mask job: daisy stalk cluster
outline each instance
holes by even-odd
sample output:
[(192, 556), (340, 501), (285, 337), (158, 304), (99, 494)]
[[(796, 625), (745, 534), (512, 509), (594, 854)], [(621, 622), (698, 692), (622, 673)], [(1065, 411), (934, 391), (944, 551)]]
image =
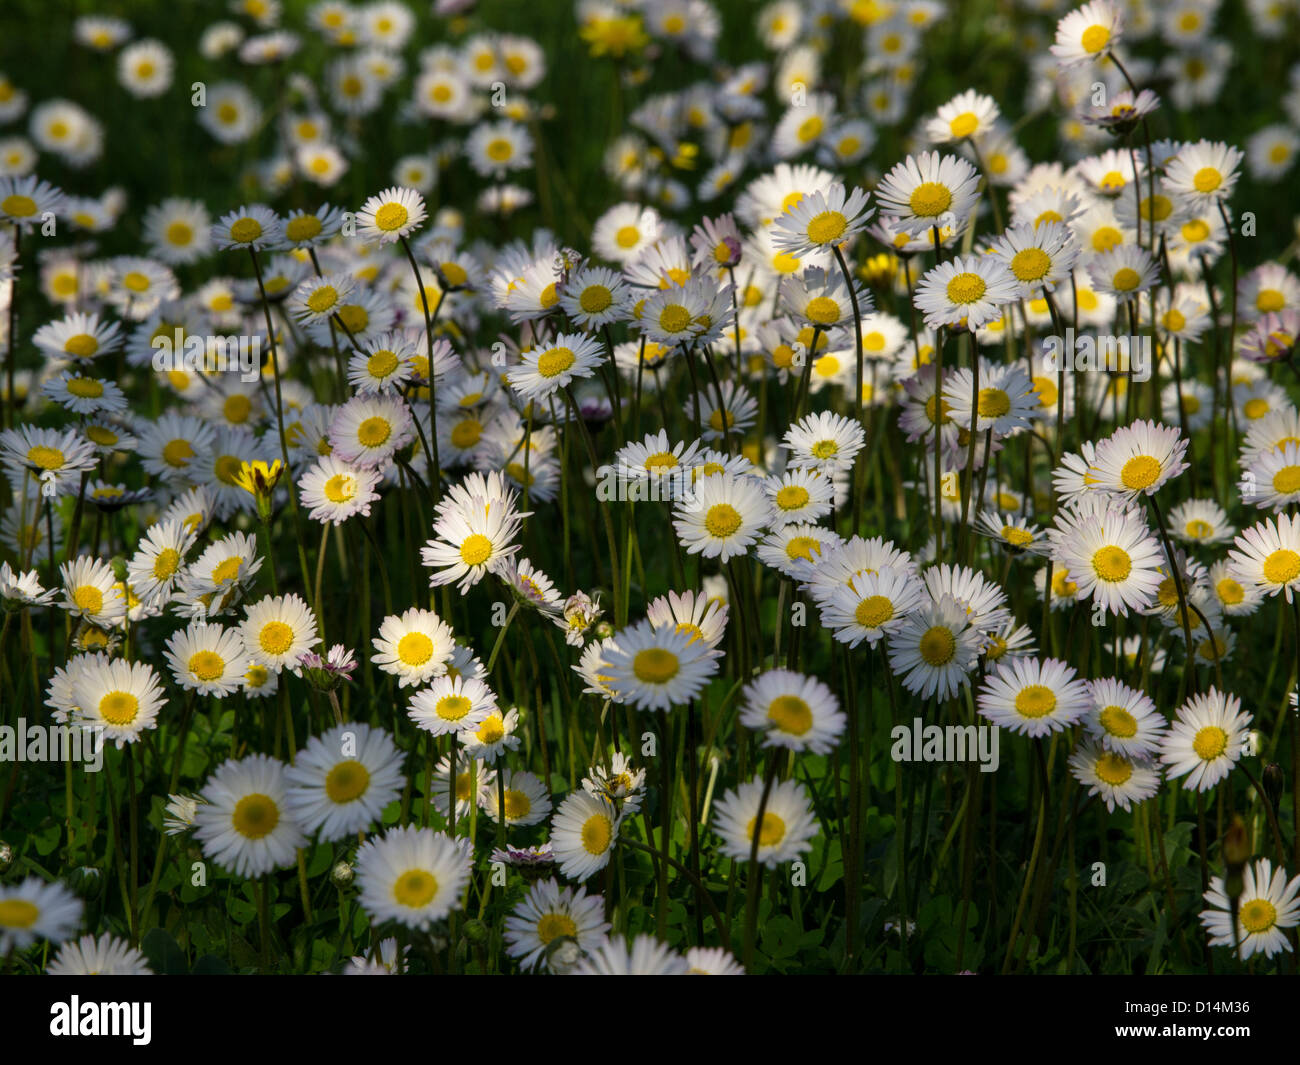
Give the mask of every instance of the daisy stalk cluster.
[[(0, 75), (0, 328), (4, 357), (0, 466), (0, 962), (10, 971), (651, 974), (1200, 971), (1295, 972), (1300, 908), (1300, 436), (1296, 241), (1257, 226), (1300, 146), (1300, 66), (1266, 127), (1220, 135), (1210, 119), (1232, 56), (1213, 0), (1017, 5), (1009, 54), (1027, 76), (1023, 99), (952, 63), (941, 0), (579, 1), (553, 49), (466, 3), (237, 1), (182, 42), (156, 39), (113, 15), (80, 15), (68, 31), (103, 67), (44, 100), (13, 65)], [(200, 196), (156, 169), (139, 190), (104, 184), (143, 127), (105, 107), (90, 83), (129, 95), (131, 117), (198, 126), (220, 191)], [(1294, 30), (1294, 4), (1246, 3), (1249, 49)], [(573, 65), (602, 85), (599, 116), (564, 111)], [(566, 124), (599, 149), (587, 175), (558, 148)]]

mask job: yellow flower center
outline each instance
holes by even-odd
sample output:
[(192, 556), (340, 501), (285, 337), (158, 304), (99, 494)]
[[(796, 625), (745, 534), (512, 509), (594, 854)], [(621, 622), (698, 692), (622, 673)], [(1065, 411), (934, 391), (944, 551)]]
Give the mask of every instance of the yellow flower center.
[(410, 632), (401, 637), (397, 646), (398, 657), (405, 664), (409, 666), (423, 666), (432, 656), (434, 648), (432, 640), (425, 634), (420, 632)]
[(188, 670), (201, 681), (210, 682), (219, 678), (223, 675), (225, 668), (225, 663), (221, 656), (210, 650), (201, 650), (192, 655), (188, 662)]
[(1243, 586), (1233, 578), (1225, 577), (1218, 582), (1216, 586), (1217, 595), (1225, 605), (1235, 605), (1243, 602), (1245, 595)]
[(888, 597), (881, 595), (873, 595), (863, 599), (856, 608), (854, 614), (855, 620), (860, 626), (870, 629), (879, 627), (893, 618), (894, 614), (894, 605)]
[(1106, 752), (1097, 759), (1094, 767), (1097, 777), (1106, 784), (1117, 787), (1124, 784), (1132, 776), (1133, 766), (1127, 759), (1114, 752)]
[(410, 869), (401, 874), (394, 883), (393, 891), (394, 899), (399, 905), (412, 909), (420, 909), (428, 905), (436, 896), (438, 889), (438, 881), (430, 872), (420, 869)]
[(647, 684), (664, 684), (677, 675), (680, 669), (679, 658), (672, 652), (663, 648), (651, 647), (638, 652), (633, 661), (633, 672), (638, 679)]
[(536, 931), (537, 937), (543, 945), (547, 945), (557, 938), (572, 938), (576, 937), (578, 929), (572, 918), (564, 914), (547, 913), (537, 922)]
[(1102, 710), (1099, 715), (1099, 721), (1108, 734), (1120, 738), (1130, 738), (1136, 735), (1138, 730), (1138, 725), (1136, 717), (1124, 708), (1116, 705), (1109, 705)]
[(462, 544), (460, 550), (462, 561), (469, 566), (475, 566), (483, 564), (492, 554), (493, 546), (491, 540), (485, 535), (475, 533), (466, 538)]
[(602, 814), (593, 814), (584, 824), (581, 831), (582, 845), (587, 852), (593, 855), (603, 854), (609, 847), (612, 837), (612, 825), (610, 819)]
[(813, 217), (807, 225), (807, 235), (809, 240), (820, 245), (828, 244), (840, 238), (847, 228), (848, 224), (847, 218), (841, 213), (837, 211), (823, 211)]
[(357, 431), (357, 438), (359, 443), (366, 447), (371, 448), (380, 446), (386, 442), (391, 434), (392, 427), (389, 421), (383, 417), (375, 416), (366, 419), (359, 424)]
[(1285, 548), (1272, 552), (1265, 560), (1263, 566), (1263, 575), (1268, 582), (1274, 584), (1286, 584), (1300, 576), (1300, 554)]
[(1193, 178), (1193, 185), (1198, 192), (1209, 193), (1219, 188), (1223, 180), (1221, 173), (1214, 167), (1203, 167), (1197, 171)]
[(1248, 934), (1258, 934), (1270, 930), (1277, 922), (1277, 912), (1272, 902), (1264, 898), (1258, 898), (1245, 903), (1240, 910), (1240, 918), (1242, 926)]
[(692, 321), (689, 310), (680, 304), (667, 304), (662, 309), (659, 316), (659, 324), (665, 333), (672, 334), (680, 333), (688, 328)]
[(602, 285), (596, 284), (589, 286), (583, 290), (579, 297), (579, 304), (583, 312), (590, 314), (600, 314), (612, 306), (613, 298), (609, 289)]
[(57, 470), (65, 464), (65, 457), (63, 452), (59, 449), (42, 445), (38, 445), (28, 449), (27, 456), (28, 462), (34, 466), (46, 470)]
[(540, 356), (537, 362), (537, 371), (546, 378), (553, 378), (567, 371), (574, 365), (576, 358), (572, 350), (562, 346), (548, 350)]
[(336, 474), (327, 480), (323, 488), (323, 493), (330, 502), (340, 504), (348, 502), (355, 496), (357, 489), (357, 482), (353, 476), (346, 474)]
[(710, 506), (705, 518), (705, 527), (708, 533), (715, 538), (724, 539), (734, 534), (742, 526), (742, 516), (734, 507), (726, 503)]
[(270, 834), (278, 824), (280, 816), (277, 804), (269, 796), (259, 793), (250, 793), (239, 800), (232, 815), (232, 826), (238, 833), (246, 838), (256, 840), (261, 839)]
[(1029, 283), (1039, 281), (1047, 274), (1051, 266), (1051, 259), (1042, 249), (1035, 247), (1023, 249), (1015, 254), (1010, 263), (1010, 269), (1019, 281)]
[(72, 598), (76, 607), (87, 614), (98, 614), (103, 608), (103, 594), (98, 588), (92, 585), (82, 585), (75, 589)]
[(1092, 560), (1095, 573), (1099, 579), (1112, 583), (1126, 580), (1132, 571), (1132, 561), (1128, 553), (1118, 546), (1110, 545), (1102, 548), (1095, 553)]
[(936, 667), (946, 665), (955, 657), (957, 644), (955, 636), (948, 627), (941, 625), (931, 626), (923, 635), (919, 643), (919, 652), (922, 658), (929, 666)]
[(354, 801), (366, 793), (370, 782), (370, 773), (362, 763), (356, 760), (348, 760), (339, 763), (332, 768), (326, 777), (325, 786), (326, 795), (334, 802), (342, 804)]
[[(786, 827), (782, 818), (770, 811), (764, 811), (762, 824), (757, 834), (760, 847), (774, 847), (785, 837)], [(757, 818), (751, 818), (747, 826), (747, 836), (752, 841), (755, 837), (755, 831)]]
[(35, 924), (40, 915), (40, 910), (32, 903), (24, 899), (11, 899), (0, 900), (0, 928), (30, 928)]
[(263, 651), (272, 656), (279, 656), (285, 654), (293, 644), (294, 638), (294, 631), (288, 624), (278, 621), (272, 621), (263, 626), (259, 634), (259, 644)]
[(950, 133), (956, 139), (961, 139), (969, 136), (979, 127), (979, 120), (973, 112), (964, 112), (950, 121)]
[(136, 717), (140, 708), (139, 700), (131, 693), (114, 690), (101, 697), (98, 708), (100, 717), (109, 724), (115, 726), (124, 726), (130, 724)]
[(1015, 710), (1024, 717), (1035, 719), (1043, 717), (1053, 712), (1057, 705), (1057, 699), (1055, 693), (1050, 688), (1040, 685), (1029, 685), (1018, 693), (1015, 700)]
[(67, 387), (69, 393), (79, 398), (90, 399), (101, 397), (104, 393), (103, 383), (93, 378), (75, 377), (68, 380)]
[(639, 241), (641, 237), (640, 230), (635, 226), (628, 225), (620, 228), (615, 235), (615, 241), (622, 249), (629, 249), (635, 246)]
[(1193, 740), (1193, 748), (1198, 757), (1205, 761), (1211, 761), (1222, 755), (1226, 749), (1228, 741), (1227, 733), (1221, 728), (1217, 726), (1207, 726), (1200, 729), (1196, 734)]
[(963, 272), (955, 275), (947, 284), (947, 294), (950, 301), (956, 304), (964, 305), (976, 302), (984, 296), (987, 287), (985, 281), (978, 273), (970, 272)]
[(394, 232), (406, 225), (409, 217), (406, 207), (399, 203), (386, 203), (375, 212), (374, 221), (377, 228), (385, 232)]
[(1278, 470), (1273, 479), (1273, 487), (1276, 492), (1283, 495), (1291, 494), (1300, 491), (1300, 466), (1293, 465), (1284, 467)]
[(784, 511), (797, 510), (807, 505), (810, 499), (810, 495), (807, 489), (800, 485), (789, 485), (780, 489), (776, 494), (775, 501), (778, 508)]
[(252, 243), (262, 236), (263, 230), (261, 225), (256, 219), (249, 217), (237, 219), (230, 227), (230, 237), (233, 242), (243, 244)]
[(11, 217), (20, 218), (30, 217), (36, 213), (37, 205), (33, 199), (23, 195), (13, 194), (0, 201), (0, 211)]
[(935, 182), (923, 182), (909, 196), (909, 204), (914, 214), (919, 217), (935, 217), (948, 210), (952, 202), (952, 192), (945, 186)]
[(767, 717), (781, 731), (795, 735), (804, 735), (810, 730), (814, 722), (812, 711), (808, 704), (801, 698), (791, 695), (782, 695), (774, 699), (769, 706)]
[(1143, 490), (1151, 486), (1159, 478), (1161, 471), (1161, 465), (1158, 460), (1151, 456), (1139, 455), (1128, 460), (1122, 468), (1120, 478), (1123, 485), (1130, 490)]
[(1082, 35), (1081, 40), (1082, 47), (1089, 53), (1094, 55), (1106, 47), (1110, 39), (1110, 31), (1108, 27), (1100, 25), (1092, 25), (1087, 28)]
[(1115, 272), (1113, 279), (1113, 285), (1118, 291), (1127, 292), (1136, 289), (1141, 282), (1141, 278), (1137, 271), (1129, 267), (1124, 267)]
[(188, 465), (190, 459), (194, 457), (195, 453), (191, 444), (187, 439), (179, 438), (171, 441), (162, 448), (162, 458), (170, 466), (177, 468), (182, 468)]

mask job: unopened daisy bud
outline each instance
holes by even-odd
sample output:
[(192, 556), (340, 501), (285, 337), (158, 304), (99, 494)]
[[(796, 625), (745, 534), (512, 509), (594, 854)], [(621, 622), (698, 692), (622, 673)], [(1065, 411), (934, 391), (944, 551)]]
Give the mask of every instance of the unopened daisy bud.
[(486, 941), (489, 935), (489, 931), (485, 923), (476, 919), (471, 919), (464, 925), (464, 935), (467, 940), (471, 942), (481, 943)]
[(72, 871), (68, 878), (68, 884), (77, 895), (88, 901), (94, 900), (101, 894), (105, 883), (100, 870), (94, 867), (86, 866), (81, 866)]
[(1280, 764), (1271, 761), (1264, 768), (1261, 775), (1261, 786), (1270, 803), (1276, 808), (1280, 801), (1284, 791), (1286, 781), (1285, 774)]
[(128, 578), (128, 568), (126, 559), (123, 556), (117, 555), (110, 560), (110, 565), (117, 581), (122, 582), (126, 582)]
[(345, 889), (353, 883), (355, 873), (352, 865), (345, 861), (339, 861), (332, 868), (330, 874), (331, 881), (336, 888)]
[(600, 621), (596, 626), (594, 631), (596, 638), (601, 640), (609, 638), (613, 635), (613, 626), (607, 621)]
[(1234, 815), (1223, 841), (1222, 852), (1226, 867), (1225, 883), (1227, 897), (1234, 900), (1240, 897), (1243, 889), (1243, 871), (1251, 855), (1251, 844), (1244, 820), (1238, 815)]
[(12, 846), (5, 842), (0, 841), (0, 873), (6, 872), (12, 863), (14, 858), (14, 852)]

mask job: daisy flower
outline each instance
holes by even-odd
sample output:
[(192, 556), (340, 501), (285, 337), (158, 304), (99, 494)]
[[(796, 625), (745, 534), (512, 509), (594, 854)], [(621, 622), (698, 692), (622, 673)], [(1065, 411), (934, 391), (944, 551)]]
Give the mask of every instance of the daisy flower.
[(769, 524), (776, 528), (785, 524), (815, 522), (833, 511), (834, 489), (831, 477), (821, 471), (797, 465), (778, 476), (768, 477), (765, 483), (771, 507)]
[(279, 246), (284, 238), (283, 222), (276, 213), (264, 205), (256, 204), (242, 207), (221, 217), (211, 230), (210, 239), (219, 249), (226, 250), (234, 249), (256, 251)]
[(56, 589), (45, 590), (41, 587), (38, 570), (34, 569), (26, 572), (12, 570), (8, 562), (0, 562), (0, 600), (4, 601), (5, 610), (17, 607), (40, 606), (51, 605), (56, 594)]
[(126, 613), (126, 598), (118, 586), (112, 567), (105, 561), (82, 554), (75, 561), (63, 563), (60, 568), (63, 586), (63, 599), (60, 605), (74, 618), (84, 618), (90, 623), (104, 627), (110, 627), (122, 621)]
[(641, 808), (645, 795), (646, 770), (636, 769), (625, 755), (620, 752), (613, 752), (609, 766), (593, 766), (582, 782), (583, 789), (593, 795), (610, 799), (623, 816), (636, 812)]
[(259, 753), (240, 760), (227, 760), (213, 772), (200, 794), (202, 801), (194, 813), (195, 837), (201, 844), (206, 857), (241, 877), (256, 878), (294, 863), (297, 850), (307, 842), (297, 822), (290, 816), (286, 807), (285, 766), (276, 760)]
[(1041, 403), (1031, 380), (1021, 366), (991, 363), (981, 359), (978, 378), (979, 390), (975, 395), (975, 379), (970, 369), (960, 368), (944, 376), (943, 398), (953, 420), (964, 429), (971, 430), (973, 421), (977, 435), (992, 430), (996, 437), (1003, 437), (1030, 426), (1031, 418)]
[(981, 633), (969, 623), (967, 610), (950, 595), (945, 594), (940, 599), (920, 606), (908, 615), (898, 630), (889, 636), (889, 659), (891, 668), (902, 676), (904, 687), (924, 698), (934, 696), (940, 701), (952, 697), (968, 680), (968, 674), (975, 666), (983, 639)]
[(909, 156), (890, 170), (876, 189), (876, 197), (883, 213), (891, 216), (891, 224), (915, 237), (927, 234), (931, 229), (963, 223), (973, 208), (978, 197), (979, 175), (975, 168), (964, 159), (932, 152), (923, 152), (918, 156)]
[(59, 944), (72, 936), (81, 922), (84, 903), (59, 881), (48, 883), (34, 876), (30, 876), (13, 885), (0, 885), (0, 952), (7, 957), (14, 952), (24, 950), (40, 938)]
[(1092, 701), (1091, 708), (1082, 720), (1085, 729), (1098, 740), (1103, 749), (1116, 752), (1130, 759), (1151, 759), (1157, 754), (1167, 721), (1148, 695), (1112, 678), (1087, 681)]
[(1121, 10), (1105, 0), (1092, 0), (1080, 8), (1062, 17), (1058, 23), (1054, 43), (1049, 49), (1062, 68), (1066, 68), (1090, 63), (1107, 55), (1122, 38), (1123, 23)]
[(1246, 960), (1259, 953), (1270, 959), (1276, 953), (1293, 949), (1284, 930), (1300, 924), (1300, 875), (1288, 881), (1284, 868), (1275, 869), (1268, 858), (1260, 858), (1247, 864), (1242, 874), (1240, 893), (1236, 899), (1236, 930), (1232, 918), (1233, 900), (1229, 899), (1224, 877), (1214, 877), (1203, 897), (1210, 907), (1199, 914), (1212, 946), (1240, 947), (1241, 960)]
[(445, 509), (434, 525), (435, 539), (429, 540), (421, 550), (422, 564), (434, 570), (430, 577), (430, 584), (435, 587), (457, 581), (462, 594), (489, 572), (496, 573), (507, 558), (521, 549), (510, 542), (518, 532), (525, 516), (514, 509), (515, 494), (511, 490), (507, 496), (487, 502), (477, 499), (450, 502), (444, 498)]
[(198, 619), (191, 621), (188, 627), (173, 634), (166, 644), (166, 657), (175, 680), (186, 691), (194, 690), (200, 695), (210, 695), (221, 698), (241, 688), (250, 663), (240, 632)]
[(93, 469), (97, 461), (95, 447), (72, 430), (43, 429), (26, 424), (0, 433), (0, 463), (15, 476), (15, 482), (22, 480), (24, 473), (31, 472), (41, 483), (42, 491), (60, 495), (68, 493), (79, 480), (80, 475)]
[(61, 190), (32, 175), (24, 177), (0, 177), (0, 218), (21, 230), (41, 223), (47, 214), (59, 215), (65, 206), (65, 195)]
[(745, 975), (745, 968), (724, 948), (690, 947), (685, 955), (688, 968), (687, 975)]
[(651, 601), (647, 608), (647, 619), (653, 627), (658, 628), (668, 626), (689, 634), (693, 640), (703, 640), (710, 649), (716, 650), (725, 635), (728, 617), (728, 605), (709, 598), (702, 593), (688, 592), (680, 594), (670, 590), (667, 594)]
[(1136, 244), (1123, 244), (1096, 256), (1088, 263), (1088, 272), (1098, 292), (1112, 294), (1120, 299), (1131, 300), (1156, 285), (1159, 280), (1159, 273), (1155, 262), (1150, 253)]
[(408, 826), (390, 828), (382, 837), (372, 838), (358, 850), (355, 863), (358, 896), (362, 907), (374, 922), (395, 921), (412, 929), (427, 930), (433, 922), (443, 920), (460, 905), (460, 896), (470, 876), (471, 867), (465, 852), (450, 836), (424, 828)]
[(1022, 296), (1031, 298), (1045, 288), (1049, 292), (1069, 277), (1080, 250), (1069, 228), (1061, 223), (1046, 222), (1039, 225), (1022, 224), (1010, 228), (992, 244), (993, 254), (1003, 261), (1017, 282)]
[(458, 676), (442, 675), (435, 677), (429, 687), (416, 693), (411, 697), (408, 708), (408, 717), (420, 728), (435, 735), (464, 732), (477, 729), (492, 715), (499, 715), (495, 694), (481, 679)]
[(1099, 488), (1135, 499), (1143, 494), (1151, 495), (1166, 482), (1188, 468), (1184, 458), (1188, 446), (1178, 429), (1167, 427), (1155, 422), (1139, 420), (1118, 429), (1110, 436), (1098, 443), (1088, 473)]
[(865, 638), (873, 649), (882, 638), (895, 632), (903, 623), (908, 614), (921, 605), (925, 598), (924, 586), (913, 574), (904, 570), (886, 566), (876, 571), (854, 575), (845, 583), (838, 584), (819, 603), (821, 624), (833, 630), (833, 638), (856, 648)]
[(322, 523), (332, 523), (337, 526), (358, 513), (369, 517), (371, 504), (381, 498), (376, 490), (384, 478), (379, 471), (350, 464), (332, 455), (322, 456), (300, 479), (298, 485), (301, 504), (309, 508), (309, 517)]
[(858, 188), (847, 190), (843, 184), (837, 182), (802, 199), (776, 219), (772, 227), (772, 240), (778, 249), (801, 258), (810, 253), (834, 248), (850, 240), (864, 228), (874, 212), (867, 207), (868, 193)]
[(629, 944), (621, 938), (605, 938), (567, 970), (570, 975), (631, 975), (642, 976), (687, 975), (687, 964), (685, 958), (674, 952), (672, 948), (648, 934), (640, 934)]
[(1077, 678), (1074, 668), (1056, 659), (1015, 658), (998, 666), (996, 672), (986, 677), (977, 698), (978, 712), (994, 724), (1031, 737), (1043, 736), (1075, 724), (1090, 707), (1088, 682)]
[(1074, 778), (1088, 788), (1089, 795), (1100, 796), (1111, 813), (1117, 806), (1127, 812), (1134, 803), (1141, 803), (1155, 795), (1159, 791), (1160, 777), (1159, 771), (1116, 751), (1105, 749), (1094, 741), (1084, 739), (1068, 759), (1068, 765)]
[(541, 822), (550, 814), (552, 807), (550, 796), (544, 783), (534, 773), (504, 770), (494, 789), (485, 789), (479, 798), (480, 806), (494, 823), (501, 821), (501, 797), (504, 801), (505, 821), (507, 825), (526, 826)]
[(663, 224), (657, 211), (631, 203), (620, 203), (609, 209), (598, 218), (592, 231), (591, 244), (596, 253), (606, 260), (619, 263), (629, 263), (662, 236)]
[(1224, 143), (1201, 140), (1195, 143), (1183, 145), (1178, 152), (1166, 165), (1161, 184), (1172, 194), (1199, 206), (1215, 203), (1229, 198), (1240, 175), (1239, 168), (1245, 156), (1241, 151)]
[(522, 365), (510, 368), (508, 376), (511, 388), (526, 400), (539, 401), (552, 397), (561, 389), (567, 389), (574, 380), (591, 377), (602, 362), (602, 345), (592, 337), (581, 334), (557, 334), (552, 343), (521, 353)]
[(129, 975), (153, 975), (144, 955), (124, 940), (105, 932), (101, 937), (86, 935), (77, 940), (65, 942), (46, 969), (47, 975), (87, 976), (92, 975), (124, 976)]
[(1241, 711), (1241, 700), (1212, 686), (1207, 692), (1193, 696), (1179, 709), (1161, 740), (1160, 758), (1170, 779), (1185, 775), (1184, 788), (1205, 792), (1225, 779), (1242, 755), (1246, 736), (1254, 716)]
[(357, 213), (357, 235), (373, 243), (390, 243), (406, 237), (421, 226), (427, 215), (424, 199), (415, 189), (392, 187), (374, 196), (369, 197)]
[(627, 288), (620, 274), (606, 267), (586, 265), (572, 272), (559, 295), (560, 306), (572, 323), (595, 331), (626, 317), (630, 301)]
[(675, 504), (673, 522), (678, 538), (690, 554), (701, 554), (706, 558), (716, 558), (723, 563), (735, 556), (744, 555), (758, 538), (763, 527), (768, 521), (770, 506), (760, 478), (725, 474), (699, 479), (689, 495)]
[(788, 748), (793, 751), (807, 751), (814, 754), (827, 754), (834, 748), (848, 721), (831, 689), (820, 680), (786, 669), (772, 669), (759, 676), (744, 688), (739, 719), (741, 725), (764, 733), (763, 746)]
[(1287, 443), (1281, 448), (1259, 454), (1247, 467), (1243, 476), (1243, 497), (1260, 509), (1269, 508), (1277, 512), (1294, 505), (1300, 498), (1300, 443)]
[(384, 808), (400, 796), (404, 780), (402, 771), (403, 755), (387, 731), (359, 723), (345, 723), (311, 739), (283, 775), (288, 786), (285, 796), (285, 810), (307, 832), (317, 832), (321, 842), (338, 841), (366, 830), (381, 821)]
[(717, 662), (707, 644), (697, 639), (693, 633), (663, 626), (657, 628), (647, 619), (617, 634), (617, 645), (606, 649), (603, 670), (607, 684), (619, 700), (639, 709), (667, 710), (695, 698), (717, 671)]
[(265, 598), (247, 607), (245, 620), (238, 625), (252, 663), (263, 665), (277, 673), (286, 667), (296, 673), (298, 660), (302, 654), (321, 642), (314, 614), (297, 594), (290, 594)]
[(1292, 601), (1294, 589), (1300, 585), (1300, 518), (1283, 513), (1275, 519), (1266, 519), (1245, 530), (1234, 539), (1235, 549), (1229, 552), (1233, 574), (1246, 583), (1271, 596), (1283, 592), (1288, 603)]
[(550, 843), (561, 874), (569, 879), (584, 882), (608, 864), (619, 827), (619, 814), (609, 799), (580, 790), (568, 795), (556, 810), (551, 822)]
[(553, 877), (535, 882), (505, 920), (503, 934), (507, 955), (517, 959), (523, 972), (534, 971), (544, 966), (557, 946), (571, 940), (584, 955), (598, 947), (610, 927), (603, 919), (603, 900), (599, 895), (588, 896), (582, 888), (562, 887)]
[(918, 284), (913, 299), (915, 305), (924, 315), (927, 326), (934, 328), (964, 324), (972, 330), (1002, 316), (999, 307), (1017, 299), (1021, 291), (1017, 279), (998, 256), (971, 255), (955, 257), (927, 271)]
[(1056, 546), (1055, 557), (1076, 578), (1078, 599), (1092, 599), (1109, 613), (1127, 616), (1130, 609), (1143, 610), (1150, 606), (1159, 584), (1163, 552), (1157, 540), (1140, 517), (1116, 505), (1069, 526)]
[(992, 97), (968, 89), (940, 107), (935, 116), (926, 123), (926, 136), (931, 143), (938, 144), (954, 141), (979, 138), (990, 132), (1000, 116), (1000, 110)]
[(410, 442), (416, 435), (409, 406), (401, 397), (385, 394), (355, 396), (339, 407), (334, 414), (329, 427), (329, 441), (337, 458), (368, 468), (374, 468), (387, 462), (395, 452)]
[(121, 326), (94, 313), (88, 314), (74, 311), (63, 318), (43, 325), (33, 335), (32, 342), (49, 356), (60, 359), (89, 360), (112, 353), (120, 348), (123, 342)]
[(302, 322), (314, 322), (330, 319), (345, 304), (355, 285), (355, 279), (351, 274), (340, 273), (308, 278), (297, 287), (289, 298), (289, 304), (295, 316)]
[[(761, 804), (765, 785), (756, 778), (729, 791), (717, 802), (712, 827), (721, 838), (720, 852), (736, 860), (749, 861), (754, 841), (758, 841), (757, 860), (769, 869), (797, 859), (811, 848), (813, 838), (819, 833), (819, 827), (804, 787), (792, 779), (781, 781), (770, 788), (766, 804)], [(759, 821), (760, 804), (763, 808), (761, 825)]]
[(819, 411), (807, 415), (788, 429), (781, 446), (791, 453), (790, 464), (794, 467), (813, 470), (826, 474), (852, 467), (858, 453), (865, 445), (865, 433), (861, 425), (846, 417), (827, 411)]

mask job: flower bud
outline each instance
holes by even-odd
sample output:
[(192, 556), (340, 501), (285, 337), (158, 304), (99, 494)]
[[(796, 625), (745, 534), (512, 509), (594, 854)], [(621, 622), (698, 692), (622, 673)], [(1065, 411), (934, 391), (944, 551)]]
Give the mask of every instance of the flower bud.
[(331, 882), (339, 889), (344, 889), (350, 886), (354, 879), (354, 869), (347, 861), (339, 861), (332, 867), (330, 875)]

